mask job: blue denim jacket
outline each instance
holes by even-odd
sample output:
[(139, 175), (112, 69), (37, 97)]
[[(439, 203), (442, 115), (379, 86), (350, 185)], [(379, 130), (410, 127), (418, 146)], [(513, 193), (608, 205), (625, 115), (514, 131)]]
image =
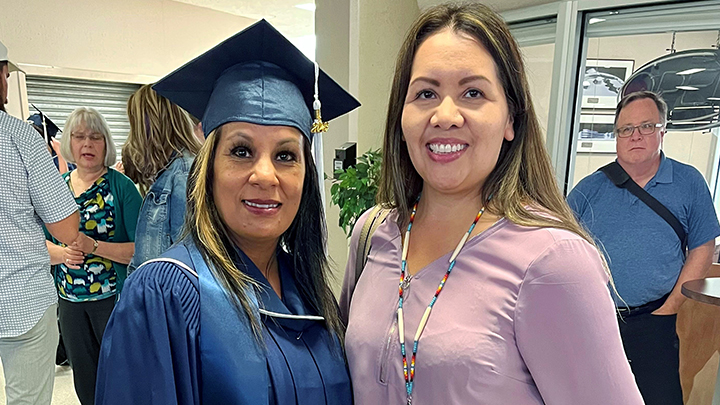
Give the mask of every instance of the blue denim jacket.
[(128, 267), (128, 276), (141, 264), (150, 259), (157, 258), (175, 242), (179, 239), (180, 233), (184, 220), (186, 205), (186, 195), (187, 179), (194, 157), (186, 151), (182, 156), (176, 157), (168, 167), (163, 171), (152, 185), (144, 199), (138, 219), (135, 237), (135, 251)]

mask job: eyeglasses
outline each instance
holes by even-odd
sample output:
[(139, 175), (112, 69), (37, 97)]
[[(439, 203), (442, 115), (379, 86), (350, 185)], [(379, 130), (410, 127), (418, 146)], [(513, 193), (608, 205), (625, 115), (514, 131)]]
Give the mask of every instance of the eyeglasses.
[(655, 133), (657, 128), (662, 128), (664, 124), (658, 123), (646, 123), (636, 126), (626, 126), (618, 128), (615, 131), (616, 135), (621, 138), (625, 138), (630, 137), (634, 132), (636, 128), (640, 135), (650, 135)]
[(80, 142), (84, 142), (87, 138), (88, 139), (92, 142), (99, 142), (104, 140), (104, 136), (101, 134), (95, 133), (91, 133), (93, 134), (85, 135), (81, 135), (71, 134), (71, 138), (75, 140)]

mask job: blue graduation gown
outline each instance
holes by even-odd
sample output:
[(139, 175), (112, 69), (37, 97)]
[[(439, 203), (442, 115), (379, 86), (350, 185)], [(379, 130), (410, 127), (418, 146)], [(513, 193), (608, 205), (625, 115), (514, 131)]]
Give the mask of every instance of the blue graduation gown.
[(325, 329), (324, 322), (310, 314), (296, 287), (288, 258), (281, 255), (279, 262), (283, 300), (276, 295), (260, 272), (245, 255), (239, 252), (238, 264), (264, 288), (252, 295), (252, 304), (262, 322), (264, 344), (259, 345), (252, 334), (247, 317), (237, 312), (190, 240), (170, 249), (164, 256), (186, 264), (189, 268), (162, 261), (147, 264), (134, 273), (126, 285), (107, 326), (101, 350), (96, 393), (96, 404), (200, 404), (317, 404), (348, 405), (352, 403), (348, 371), (337, 338)]

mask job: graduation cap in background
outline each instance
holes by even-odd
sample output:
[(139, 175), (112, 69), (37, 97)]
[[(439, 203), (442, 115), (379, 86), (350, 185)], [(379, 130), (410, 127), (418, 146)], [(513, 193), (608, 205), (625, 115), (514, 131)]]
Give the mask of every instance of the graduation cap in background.
[(325, 73), (270, 24), (263, 19), (221, 43), (160, 80), (153, 88), (160, 94), (177, 104), (196, 117), (202, 117), (202, 126), (206, 135), (225, 123), (238, 121), (262, 125), (294, 126), (311, 141), (314, 133), (327, 131), (327, 124), (322, 119), (331, 120), (361, 106), (358, 101)]
[(58, 132), (61, 132), (60, 128), (48, 117), (33, 104), (31, 104), (33, 108), (38, 112), (33, 114), (28, 117), (27, 121), (32, 124), (39, 128), (46, 141), (50, 146), (52, 139), (56, 136)]

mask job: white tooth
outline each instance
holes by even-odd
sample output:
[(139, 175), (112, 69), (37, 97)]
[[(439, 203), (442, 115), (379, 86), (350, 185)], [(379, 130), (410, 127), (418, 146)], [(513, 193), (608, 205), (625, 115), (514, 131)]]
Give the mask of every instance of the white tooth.
[(247, 204), (253, 207), (261, 208), (265, 209), (274, 208), (278, 206), (278, 204), (261, 204), (253, 203), (249, 201), (246, 201)]
[(449, 145), (445, 144), (446, 145), (442, 145), (442, 152), (445, 153), (449, 152)]
[(458, 146), (457, 145), (453, 145), (451, 151), (452, 152), (457, 152), (458, 148)]

